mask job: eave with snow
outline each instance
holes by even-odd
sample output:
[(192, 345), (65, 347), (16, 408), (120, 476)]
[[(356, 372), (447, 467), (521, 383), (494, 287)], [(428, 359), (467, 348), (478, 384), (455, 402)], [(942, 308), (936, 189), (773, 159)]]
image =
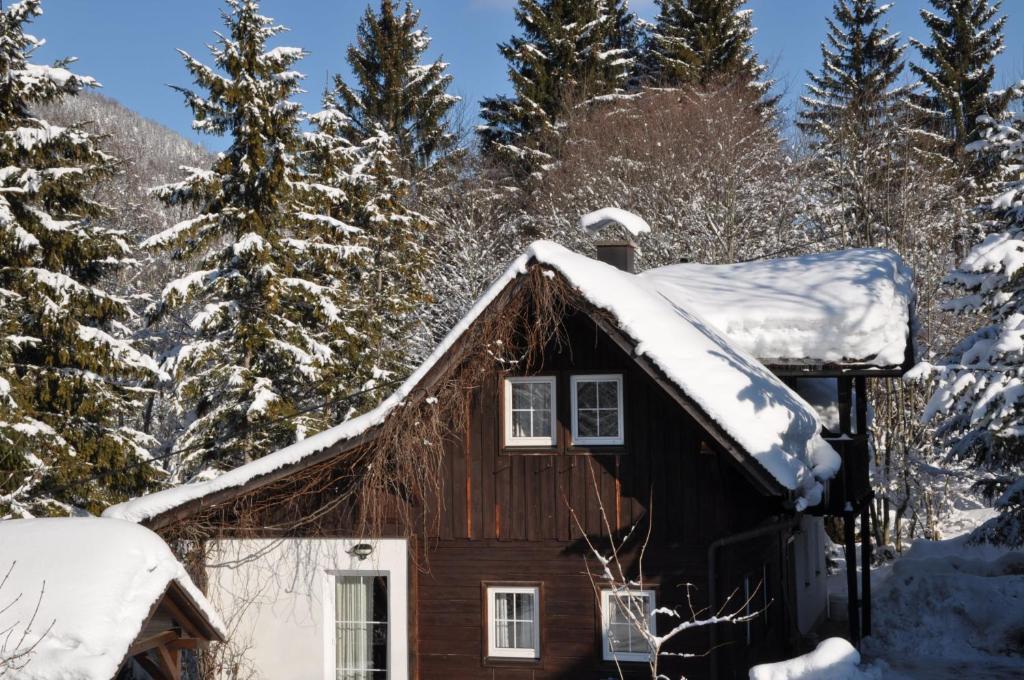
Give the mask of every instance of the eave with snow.
[[(688, 677), (717, 676), (720, 667), (772, 660), (764, 655), (794, 643), (794, 630), (808, 635), (824, 612), (824, 564), (804, 564), (784, 546), (823, 541), (820, 514), (841, 514), (847, 528), (848, 561), (856, 562), (850, 531), (867, 504), (866, 379), (900, 373), (900, 357), (909, 354), (913, 298), (908, 271), (898, 257), (885, 251), (855, 251), (731, 266), (677, 265), (638, 274), (623, 270), (632, 260), (632, 239), (602, 243), (597, 261), (548, 242), (534, 243), (500, 276), (424, 363), (389, 397), (370, 412), (213, 479), (184, 485), (112, 507), (105, 515), (140, 522), (167, 534), (202, 516), (214, 553), (242, 551), (239, 569), (208, 566), (210, 582), (231, 592), (237, 578), (290, 582), (300, 576), (279, 573), (283, 565), (312, 570), (332, 588), (350, 588), (337, 574), (371, 572), (402, 579), (426, 563), (430, 572), (403, 587), (388, 611), (396, 644), (387, 653), (388, 670), (399, 677), (414, 671), (425, 677), (527, 665), (541, 678), (577, 671), (583, 677), (615, 671), (607, 656), (595, 658), (543, 636), (531, 659), (508, 661), (488, 648), (487, 597), (504, 583), (531, 590), (533, 598), (553, 597), (595, 607), (591, 584), (564, 561), (580, 559), (578, 543), (645, 523), (652, 527), (648, 559), (671, 568), (648, 579), (658, 603), (681, 607), (677, 578), (704, 585), (711, 605), (720, 606), (741, 581), (756, 577), (743, 571), (752, 558), (772, 593), (792, 599), (761, 642), (742, 651), (679, 663)], [(540, 280), (573, 291), (564, 319), (565, 337), (546, 346), (540, 367), (526, 374), (499, 363), (473, 387), (463, 423), (450, 423), (453, 440), (444, 449), (442, 497), (422, 500), (425, 515), (438, 518), (435, 526), (391, 527), (378, 535), (356, 535), (357, 528), (334, 524), (326, 533), (275, 524), (235, 526), (237, 513), (283, 490), (305, 471), (335, 464), (373, 448), (390, 423), (411, 408), (444, 398), (445, 378), (469, 356), (490, 352), (471, 331), (531, 292)], [(550, 426), (516, 443), (511, 427), (515, 380), (548, 395), (529, 420), (550, 418)], [(584, 437), (581, 383), (604, 384), (614, 405), (595, 406), (618, 417), (618, 426)], [(822, 424), (820, 404), (811, 405), (798, 393), (802, 379), (831, 381), (839, 422)], [(335, 614), (317, 584), (301, 604), (292, 590), (278, 595), (309, 618), (330, 622)], [(325, 647), (295, 637), (295, 653), (330, 664), (341, 642), (317, 632)], [(275, 667), (279, 639), (270, 636), (257, 664), (270, 674), (312, 672)], [(417, 622), (455, 615), (452, 633), (438, 636)], [(869, 627), (869, 608), (853, 596), (850, 617)], [(712, 628), (709, 650), (734, 633)], [(622, 220), (606, 214), (590, 220), (599, 228)], [(483, 640), (484, 650), (467, 648), (455, 640)], [(458, 589), (480, 587), (484, 604)], [(272, 552), (275, 560), (260, 576), (258, 563)], [(255, 617), (253, 630), (281, 630)], [(804, 587), (784, 582), (795, 573)], [(798, 548), (795, 554), (815, 554), (816, 548)], [(573, 639), (592, 639), (581, 629)], [(577, 670), (564, 670), (570, 656)]]

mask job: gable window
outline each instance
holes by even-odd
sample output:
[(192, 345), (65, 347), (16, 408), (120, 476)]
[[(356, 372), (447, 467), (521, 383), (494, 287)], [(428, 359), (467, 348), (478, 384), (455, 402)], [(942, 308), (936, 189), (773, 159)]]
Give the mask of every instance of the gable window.
[(656, 634), (655, 617), (655, 592), (650, 590), (631, 590), (625, 591), (601, 590), (603, 656), (604, 660), (648, 662), (651, 660), (651, 648), (643, 633)]
[(388, 575), (338, 574), (335, 580), (335, 622), (336, 626), (335, 667), (337, 680), (370, 680), (374, 678), (386, 679), (388, 675)]
[(525, 659), (538, 659), (540, 655), (539, 587), (533, 586), (489, 586), (487, 592), (488, 656)]
[(573, 375), (570, 380), (573, 443), (585, 445), (620, 445), (624, 443), (623, 398), (623, 380), (621, 375), (612, 374), (608, 375)]
[(509, 377), (504, 380), (504, 426), (506, 446), (545, 447), (555, 446), (557, 441), (555, 420), (556, 388), (556, 379), (552, 376), (536, 376), (532, 377)]

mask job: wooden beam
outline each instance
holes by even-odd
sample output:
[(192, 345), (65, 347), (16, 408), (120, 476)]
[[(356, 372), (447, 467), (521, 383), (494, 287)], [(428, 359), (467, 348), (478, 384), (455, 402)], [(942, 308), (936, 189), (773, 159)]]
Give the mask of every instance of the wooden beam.
[(133, 657), (170, 642), (178, 638), (179, 634), (175, 631), (169, 630), (136, 642), (132, 644), (129, 650), (128, 655)]
[(856, 514), (852, 509), (845, 512), (843, 516), (845, 543), (845, 554), (847, 575), (848, 611), (850, 643), (859, 649), (861, 640), (858, 590), (857, 579), (857, 554), (855, 540), (855, 526)]
[(169, 680), (181, 680), (181, 671), (180, 652), (175, 649), (170, 649), (165, 645), (160, 645), (156, 650), (161, 663), (165, 667)]
[(866, 636), (871, 635), (871, 573), (872, 551), (869, 508), (871, 502), (870, 498), (864, 505), (861, 515), (862, 580), (860, 604), (861, 616), (861, 635)]
[(193, 650), (202, 649), (208, 646), (208, 641), (200, 638), (182, 637), (169, 642), (166, 646), (171, 649), (188, 649)]
[(150, 676), (154, 680), (172, 680), (161, 665), (155, 663), (144, 654), (133, 658)]

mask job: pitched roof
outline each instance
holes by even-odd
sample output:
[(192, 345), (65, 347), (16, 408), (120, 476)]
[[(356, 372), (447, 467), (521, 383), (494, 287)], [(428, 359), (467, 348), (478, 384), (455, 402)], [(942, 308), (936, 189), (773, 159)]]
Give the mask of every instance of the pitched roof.
[(834, 475), (840, 464), (839, 457), (819, 435), (821, 425), (815, 411), (758, 361), (734, 345), (682, 300), (670, 300), (643, 278), (573, 252), (553, 242), (541, 241), (532, 244), (491, 286), (433, 352), (394, 393), (372, 411), (211, 480), (187, 484), (110, 507), (103, 515), (144, 522), (181, 506), (219, 492), (234, 489), (298, 463), (339, 443), (362, 435), (378, 425), (409, 396), (477, 318), (495, 301), (503, 290), (536, 263), (561, 276), (592, 306), (608, 313), (620, 333), (634, 345), (634, 358), (650, 362), (671, 384), (691, 401), (732, 441), (780, 486), (794, 495), (798, 508), (818, 503), (822, 489), (820, 482)]
[(827, 364), (878, 369), (900, 367), (907, 362), (914, 300), (912, 271), (895, 252), (882, 249), (855, 249), (842, 251), (725, 265), (677, 264), (642, 272), (641, 278), (670, 301), (681, 302), (720, 329), (732, 343), (770, 365), (807, 364)]
[[(27, 665), (15, 674), (21, 680), (108, 680), (113, 677), (156, 605), (171, 588), (177, 588), (208, 627), (223, 639), (227, 636), (224, 625), (162, 539), (147, 528), (129, 522), (96, 518), (48, 518), (0, 520), (0, 581), (9, 568), (10, 573), (0, 592), (4, 626), (14, 623), (14, 631), (8, 642), (30, 650)], [(31, 631), (22, 641), (19, 637), (31, 621)]]

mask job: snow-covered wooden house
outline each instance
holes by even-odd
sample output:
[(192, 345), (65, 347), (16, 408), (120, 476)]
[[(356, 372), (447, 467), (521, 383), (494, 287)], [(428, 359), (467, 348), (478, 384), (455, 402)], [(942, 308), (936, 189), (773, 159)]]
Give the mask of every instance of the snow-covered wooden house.
[(127, 521), (95, 518), (50, 518), (0, 521), (0, 676), (21, 680), (101, 680), (147, 678), (154, 680), (180, 680), (183, 669), (182, 650), (198, 651), (210, 642), (224, 642), (227, 633), (217, 614), (164, 541), (150, 530)]
[[(676, 607), (688, 618), (687, 583), (695, 606), (761, 613), (739, 624), (708, 626), (674, 639), (664, 650), (698, 657), (665, 656), (659, 667), (671, 677), (744, 677), (750, 664), (790, 655), (824, 615), (826, 598), (822, 514), (838, 507), (851, 519), (867, 498), (864, 382), (869, 376), (900, 374), (908, 356), (912, 298), (908, 273), (896, 255), (875, 249), (719, 268), (687, 264), (634, 274), (629, 244), (602, 245), (597, 261), (548, 242), (537, 242), (517, 259), (407, 381), (373, 411), (214, 479), (183, 486), (112, 507), (107, 515), (144, 523), (168, 538), (205, 546), (209, 595), (228, 618), (237, 644), (264, 676), (276, 680), (374, 678), (591, 678), (650, 677), (648, 645), (609, 597), (591, 549), (625, 541), (620, 555), (649, 629), (662, 632), (679, 620), (654, 610)], [(824, 426), (821, 413), (797, 394), (812, 377), (835, 393), (819, 410), (838, 421)], [(858, 406), (851, 425), (850, 393), (856, 389)]]

